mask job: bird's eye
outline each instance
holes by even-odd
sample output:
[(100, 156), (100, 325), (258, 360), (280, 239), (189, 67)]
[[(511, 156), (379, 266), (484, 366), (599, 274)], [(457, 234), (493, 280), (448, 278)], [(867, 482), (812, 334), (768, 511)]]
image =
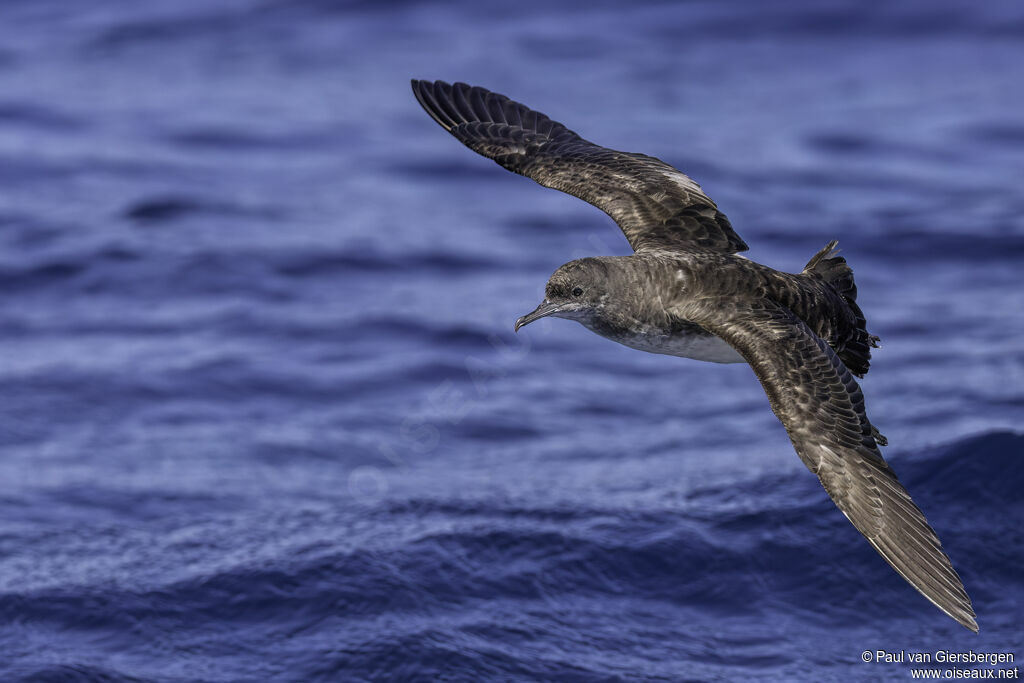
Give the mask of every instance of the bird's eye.
[(577, 286), (572, 289), (572, 296), (577, 297), (581, 296), (582, 295), (584, 291), (582, 287), (578, 286)]

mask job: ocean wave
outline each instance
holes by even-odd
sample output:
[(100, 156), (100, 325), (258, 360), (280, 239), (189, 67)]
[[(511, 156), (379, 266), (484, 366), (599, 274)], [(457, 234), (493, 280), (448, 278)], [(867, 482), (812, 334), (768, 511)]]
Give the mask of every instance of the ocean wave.
[(6, 102), (0, 101), (0, 122), (7, 126), (21, 126), (56, 131), (78, 131), (87, 125), (82, 119), (71, 115), (57, 109), (26, 102)]
[[(614, 672), (592, 647), (609, 633), (607, 621), (589, 621), (598, 611), (621, 610), (619, 651), (624, 672), (647, 666), (649, 676), (676, 665), (719, 673), (747, 669), (778, 674), (797, 660), (762, 625), (804, 623), (803, 630), (869, 629), (880, 621), (926, 620), (943, 626), (943, 618), (887, 567), (833, 506), (812, 475), (795, 478), (771, 475), (695, 493), (681, 505), (644, 507), (552, 505), (473, 498), (386, 499), (368, 508), (298, 513), (284, 526), (338, 528), (338, 535), (288, 548), (258, 561), (211, 561), (224, 551), (201, 542), (186, 549), (189, 557), (209, 557), (210, 569), (187, 578), (155, 583), (144, 573), (129, 574), (121, 585), (66, 585), (0, 594), (0, 614), (6, 622), (54, 629), (129, 653), (157, 641), (170, 653), (179, 652), (186, 672), (192, 635), (215, 623), (220, 631), (202, 636), (208, 650), (232, 631), (232, 638), (270, 650), (281, 671), (304, 678), (333, 674), (357, 677), (430, 671), (541, 677), (570, 670), (589, 681)], [(1016, 536), (1024, 434), (991, 432), (891, 458), (939, 532), (974, 598), (982, 629), (1004, 595), (1022, 594), (1018, 557), (1005, 543)], [(631, 638), (658, 624), (675, 634), (686, 614), (731, 625), (718, 632), (687, 632), (676, 640), (653, 639), (646, 666), (630, 659)], [(133, 669), (73, 667), (36, 670), (39, 676), (119, 680)], [(150, 524), (186, 510), (188, 500), (170, 492), (147, 503)], [(346, 657), (310, 657), (329, 643), (342, 643)], [(117, 498), (104, 506), (112, 516), (134, 508), (130, 499)], [(553, 628), (581, 634), (581, 642), (551, 640)], [(532, 643), (547, 642), (549, 657), (526, 657)], [(179, 541), (156, 539), (158, 555)], [(222, 513), (241, 501), (219, 504)], [(84, 505), (101, 502), (90, 494)]]
[(232, 216), (241, 217), (253, 217), (271, 219), (281, 219), (281, 213), (278, 209), (270, 207), (259, 208), (215, 199), (208, 199), (192, 196), (151, 196), (134, 201), (124, 209), (123, 214), (128, 219), (145, 224), (163, 223), (194, 215), (214, 217)]

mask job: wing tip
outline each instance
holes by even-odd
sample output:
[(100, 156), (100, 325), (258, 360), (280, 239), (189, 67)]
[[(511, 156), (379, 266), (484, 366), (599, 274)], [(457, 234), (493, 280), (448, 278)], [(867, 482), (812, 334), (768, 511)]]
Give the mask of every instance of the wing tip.
[(979, 633), (979, 627), (977, 623), (976, 616), (969, 602), (967, 605), (960, 613), (955, 613), (951, 610), (940, 607), (940, 609), (962, 626), (976, 634)]
[(411, 79), (411, 85), (414, 96), (424, 110), (440, 125), (446, 130), (451, 131), (457, 123), (450, 113), (441, 102), (449, 97), (453, 86), (442, 80), (436, 80), (432, 81), (420, 79)]
[(942, 604), (925, 593), (918, 588), (922, 594), (945, 614), (967, 629), (975, 633), (979, 633), (979, 628), (974, 610), (970, 599), (961, 583), (960, 587), (963, 592), (962, 601), (951, 604)]
[(411, 84), (414, 95), (422, 107), (437, 123), (450, 132), (461, 124), (476, 122), (489, 123), (493, 121), (501, 122), (500, 117), (495, 119), (493, 113), (488, 111), (488, 102), (492, 99), (500, 104), (509, 98), (478, 86), (473, 86), (461, 81), (451, 83), (441, 80), (431, 80), (411, 79)]
[[(888, 564), (908, 583), (939, 610), (967, 629), (975, 633), (979, 631), (973, 606), (961, 579), (953, 567), (948, 555), (941, 549), (941, 542), (936, 549), (944, 562), (938, 567), (938, 571), (931, 571), (927, 576), (933, 577), (939, 576), (948, 583), (944, 590), (935, 590), (935, 586), (923, 581), (920, 573), (910, 572), (907, 563), (896, 561), (891, 552), (891, 547), (868, 538), (869, 542)], [(931, 570), (937, 569), (932, 565)]]
[(979, 631), (976, 615), (969, 597), (966, 592), (961, 583), (961, 587), (964, 591), (963, 597), (964, 601), (961, 605), (957, 605), (957, 611), (940, 607), (943, 611), (964, 627), (977, 634)]

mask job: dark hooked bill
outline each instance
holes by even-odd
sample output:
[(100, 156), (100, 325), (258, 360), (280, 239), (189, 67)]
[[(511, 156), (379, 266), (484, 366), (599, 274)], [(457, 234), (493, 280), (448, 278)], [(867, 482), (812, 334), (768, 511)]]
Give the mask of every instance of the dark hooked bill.
[(521, 317), (516, 320), (514, 328), (516, 332), (522, 327), (538, 319), (549, 316), (557, 312), (561, 309), (561, 305), (552, 303), (545, 300), (533, 311)]

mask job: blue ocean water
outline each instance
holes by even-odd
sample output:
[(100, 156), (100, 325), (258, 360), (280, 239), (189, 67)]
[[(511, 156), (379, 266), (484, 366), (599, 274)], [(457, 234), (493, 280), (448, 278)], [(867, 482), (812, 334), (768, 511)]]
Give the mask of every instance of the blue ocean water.
[[(306, 0), (184, 0), (177, 2), (6, 0), (0, 6), (0, 680), (56, 681), (421, 680), (909, 680), (911, 665), (860, 661), (863, 650), (1024, 653), (1024, 468), (1024, 292), (1020, 276), (1024, 255), (1024, 10), (1019, 3), (708, 2), (433, 3)], [(629, 252), (623, 237), (599, 210), (510, 174), (459, 145), (418, 109), (407, 84), (411, 77), (470, 81), (513, 96), (607, 146), (656, 155), (690, 173), (730, 218), (758, 261), (793, 272), (832, 237), (854, 267), (869, 328), (884, 341), (863, 384), (869, 413), (890, 440), (887, 456), (935, 527), (973, 599), (982, 632), (975, 636), (948, 619), (898, 577), (843, 518), (796, 457), (750, 369), (643, 354), (610, 343), (567, 321), (542, 321), (513, 336), (512, 321), (535, 306), (549, 272), (575, 256)]]

